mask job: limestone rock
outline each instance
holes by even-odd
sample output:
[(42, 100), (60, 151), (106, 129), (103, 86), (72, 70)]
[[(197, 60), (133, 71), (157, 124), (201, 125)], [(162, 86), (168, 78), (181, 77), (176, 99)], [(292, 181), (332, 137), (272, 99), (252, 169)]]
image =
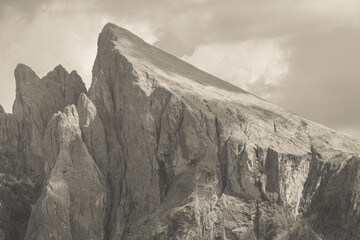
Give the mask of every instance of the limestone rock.
[(3, 239), (23, 239), (27, 226), (27, 221), (30, 215), (31, 209), (30, 205), (34, 200), (34, 187), (29, 179), (25, 176), (21, 178), (16, 178), (16, 169), (18, 160), (21, 155), (19, 148), (20, 137), (19, 132), (19, 123), (15, 117), (10, 114), (0, 113), (0, 236), (3, 235)]
[(61, 66), (56, 67), (54, 70), (41, 79), (26, 65), (20, 64), (15, 68), (16, 90), (16, 97), (13, 108), (13, 113), (20, 123), (21, 147), (23, 150), (22, 160), (17, 167), (18, 175), (28, 175), (38, 185), (42, 183), (43, 169), (42, 165), (43, 161), (42, 144), (43, 137), (48, 121), (54, 113), (62, 109), (67, 105), (76, 103), (81, 92), (86, 92), (85, 85), (75, 71), (69, 73)]
[(80, 94), (86, 91), (85, 85), (78, 74), (74, 70), (70, 74), (60, 65), (58, 66), (41, 79), (36, 75), (34, 71), (24, 64), (20, 64), (15, 68), (16, 90), (16, 97), (13, 108), (13, 113), (20, 119), (30, 119), (35, 121), (41, 127), (46, 127), (46, 123), (54, 113), (64, 108), (65, 106), (76, 103)]
[(34, 186), (29, 179), (18, 179), (12, 175), (8, 173), (0, 173), (0, 239), (24, 239), (25, 233), (30, 215), (31, 211), (31, 203), (35, 201)]
[[(16, 187), (1, 189), (1, 195), (4, 194), (4, 198), (0, 199), (1, 206), (7, 206), (3, 212), (4, 218), (4, 231), (5, 239), (22, 239), (25, 234), (31, 210), (30, 205), (35, 203), (40, 195), (45, 177), (45, 171), (44, 166), (48, 157), (43, 153), (43, 138), (48, 121), (54, 113), (62, 109), (69, 104), (75, 104), (81, 92), (86, 92), (85, 86), (80, 77), (74, 72), (69, 74), (60, 65), (41, 80), (27, 65), (19, 64), (15, 70), (16, 88), (16, 98), (13, 108), (13, 114), (0, 113), (0, 174), (7, 176), (5, 180), (0, 179), (2, 181), (8, 182), (8, 179), (15, 179)], [(18, 188), (22, 189), (26, 188), (26, 192), (15, 190)], [(8, 194), (10, 189), (14, 191), (12, 194)], [(11, 228), (5, 226), (12, 226)]]
[(58, 113), (53, 116), (46, 131), (45, 136), (46, 152), (49, 157), (45, 167), (47, 178), (42, 194), (33, 209), (29, 223), (25, 239), (80, 239), (103, 239), (103, 222), (105, 210), (105, 206), (106, 188), (103, 176), (94, 161), (81, 138), (81, 132), (79, 122), (79, 117), (74, 105), (65, 108), (64, 113)]
[(317, 160), (313, 158), (314, 151), (323, 152), (334, 150), (356, 156), (360, 150), (359, 142), (290, 113), (238, 88), (199, 70), (188, 64), (146, 43), (128, 31), (108, 23), (99, 36), (98, 51), (93, 70), (93, 82), (88, 95), (96, 106), (104, 126), (108, 151), (109, 171), (104, 173), (109, 178), (110, 198), (106, 228), (107, 239), (186, 239), (272, 239), (290, 227), (289, 223), (305, 212), (302, 202), (304, 186), (309, 184), (309, 169)]
[(17, 161), (20, 155), (18, 147), (19, 145), (19, 123), (13, 115), (9, 114), (0, 114), (0, 173), (9, 173), (13, 175), (16, 173)]
[(103, 172), (108, 172), (108, 163), (107, 148), (105, 140), (105, 133), (103, 125), (100, 119), (95, 106), (91, 101), (86, 95), (87, 94), (82, 93), (78, 99), (77, 110), (79, 114), (79, 122), (82, 133), (83, 140), (96, 163)]
[(301, 204), (301, 208), (303, 216), (307, 217), (309, 225), (317, 232), (323, 234), (325, 239), (360, 239), (360, 226), (357, 224), (360, 219), (360, 212), (358, 208), (358, 204), (360, 200), (360, 191), (358, 183), (360, 178), (360, 158), (339, 152), (335, 151), (327, 156), (318, 153), (313, 156), (318, 161), (314, 161), (310, 169), (309, 176), (305, 184), (304, 193)]
[[(148, 44), (128, 31), (110, 23), (103, 28), (98, 40), (98, 51), (93, 70), (93, 81), (88, 93), (77, 72), (67, 73), (60, 65), (41, 80), (28, 66), (20, 65), (15, 70), (17, 86), (13, 114), (0, 113), (0, 175), (0, 182), (9, 185), (0, 185), (1, 203), (6, 209), (0, 208), (0, 233), (7, 239), (98, 239), (259, 239), (269, 240), (312, 239), (356, 239), (360, 237), (358, 202), (359, 191), (360, 142), (293, 114), (194, 67)], [(9, 230), (10, 224), (19, 224), (17, 228)], [(21, 205), (20, 214), (16, 216), (15, 209)]]

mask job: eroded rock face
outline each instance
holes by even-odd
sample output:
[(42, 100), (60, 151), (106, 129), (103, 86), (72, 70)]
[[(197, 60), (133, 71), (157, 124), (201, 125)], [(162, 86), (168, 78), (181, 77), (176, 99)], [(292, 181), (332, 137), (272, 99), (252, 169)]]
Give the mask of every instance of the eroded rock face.
[[(28, 67), (21, 65), (16, 68), (17, 95), (12, 116), (0, 110), (0, 171), (7, 174), (1, 181), (10, 181), (25, 190), (15, 192), (14, 198), (0, 198), (12, 210), (17, 204), (24, 202), (24, 218), (9, 219), (7, 210), (0, 211), (0, 224), (17, 221), (21, 224), (19, 239), (168, 239), (358, 239), (360, 234), (357, 205), (359, 192), (358, 175), (360, 143), (332, 130), (292, 114), (234, 86), (204, 72), (148, 44), (128, 31), (113, 24), (106, 24), (99, 37), (98, 52), (93, 69), (93, 81), (88, 94), (79, 76), (74, 72), (69, 74), (60, 66), (41, 79)], [(7, 240), (15, 233), (3, 228)], [(0, 187), (1, 193), (15, 188)]]
[[(201, 71), (149, 45), (129, 32), (109, 23), (104, 28), (98, 40), (98, 52), (93, 71), (93, 82), (88, 94), (97, 108), (104, 126), (108, 152), (109, 171), (103, 173), (108, 176), (110, 193), (106, 233), (108, 239), (186, 239), (274, 239), (282, 232), (286, 232), (299, 216), (308, 211), (303, 203), (307, 187), (313, 179), (308, 177), (310, 167), (319, 161), (313, 157), (314, 151), (323, 153), (334, 150), (355, 156), (359, 154), (359, 143), (338, 133), (289, 113), (246, 92)], [(333, 237), (329, 232), (324, 231), (324, 236)], [(319, 220), (326, 225), (331, 223)]]
[(76, 104), (80, 94), (86, 91), (85, 85), (75, 71), (69, 73), (60, 65), (44, 77), (40, 79), (30, 68), (20, 63), (15, 70), (16, 88), (16, 97), (13, 108), (13, 115), (17, 118), (20, 123), (20, 132), (21, 138), (20, 147), (23, 153), (17, 167), (17, 175), (27, 175), (33, 180), (36, 185), (41, 185), (43, 180), (43, 167), (44, 157), (42, 145), (43, 138), (47, 124), (52, 115), (66, 106), (70, 104)]
[(104, 127), (99, 117), (97, 110), (95, 106), (89, 98), (83, 93), (82, 93), (79, 98), (77, 106), (77, 110), (79, 114), (79, 122), (82, 133), (82, 138), (88, 149), (90, 153), (94, 159), (97, 165), (101, 170), (103, 172), (107, 172), (109, 168), (108, 163), (108, 158)]
[(47, 174), (44, 168), (47, 162), (47, 157), (44, 151), (44, 139), (45, 130), (49, 121), (53, 114), (70, 104), (76, 104), (81, 92), (86, 92), (85, 86), (81, 79), (75, 72), (69, 74), (63, 67), (58, 66), (46, 76), (40, 79), (30, 68), (20, 63), (15, 70), (16, 88), (16, 99), (13, 108), (13, 114), (8, 114), (3, 111), (0, 112), (0, 163), (1, 199), (3, 222), (4, 239), (23, 239), (25, 235), (31, 211), (31, 205), (35, 203), (40, 196), (45, 178)]
[(45, 134), (45, 148), (48, 158), (45, 167), (45, 171), (48, 175), (41, 196), (33, 209), (25, 239), (96, 239), (103, 239), (103, 222), (105, 210), (106, 187), (103, 176), (89, 153), (85, 144), (82, 140), (78, 114), (74, 105), (65, 108), (64, 113), (59, 113), (53, 116), (49, 124)]
[(29, 179), (18, 179), (11, 174), (7, 173), (0, 173), (0, 235), (1, 239), (24, 239), (26, 229), (31, 212), (31, 205), (35, 200), (34, 187), (32, 183)]

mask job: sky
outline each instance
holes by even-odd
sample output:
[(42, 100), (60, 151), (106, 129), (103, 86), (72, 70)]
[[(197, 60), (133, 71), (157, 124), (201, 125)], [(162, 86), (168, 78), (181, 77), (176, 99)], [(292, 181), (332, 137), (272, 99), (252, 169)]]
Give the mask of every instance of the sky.
[(98, 35), (106, 22), (112, 22), (131, 31), (148, 42), (210, 73), (299, 115), (360, 139), (360, 0), (167, 0), (56, 0), (0, 0), (0, 104), (10, 113), (15, 96), (15, 81), (13, 71), (18, 63), (23, 63), (31, 67), (39, 76), (43, 76), (60, 63), (69, 71), (77, 70), (88, 87), (91, 82), (91, 71), (96, 53)]

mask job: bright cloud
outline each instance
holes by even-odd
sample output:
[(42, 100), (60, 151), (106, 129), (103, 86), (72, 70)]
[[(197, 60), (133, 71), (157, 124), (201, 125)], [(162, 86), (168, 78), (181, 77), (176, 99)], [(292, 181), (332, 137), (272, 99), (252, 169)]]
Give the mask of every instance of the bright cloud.
[[(289, 53), (280, 48), (278, 41), (272, 40), (251, 40), (232, 44), (214, 44), (202, 46), (195, 50), (194, 54), (190, 56), (184, 56), (183, 59), (188, 62), (231, 83), (244, 89), (251, 91), (253, 87), (260, 82), (267, 85), (279, 85), (286, 74), (287, 74), (289, 67), (286, 61)], [(255, 93), (261, 96), (266, 96), (268, 92), (263, 92), (259, 91)]]

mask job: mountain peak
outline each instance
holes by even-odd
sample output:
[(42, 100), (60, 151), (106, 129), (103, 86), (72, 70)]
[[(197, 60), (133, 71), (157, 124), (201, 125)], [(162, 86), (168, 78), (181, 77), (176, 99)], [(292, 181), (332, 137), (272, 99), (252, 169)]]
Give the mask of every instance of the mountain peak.
[(214, 96), (219, 98), (219, 91), (226, 95), (228, 92), (235, 93), (249, 94), (247, 92), (227, 82), (207, 73), (180, 59), (158, 48), (147, 43), (142, 39), (129, 31), (112, 23), (107, 23), (103, 29), (99, 37), (98, 46), (98, 54), (107, 55), (113, 51), (118, 51), (139, 75), (147, 73), (151, 79), (156, 79), (156, 82), (151, 83), (151, 80), (146, 82), (136, 82), (146, 92), (150, 93), (153, 84), (159, 84), (165, 87), (170, 88), (177, 92), (192, 91), (196, 94), (201, 94), (208, 97)]
[(24, 64), (21, 63), (17, 65), (14, 71), (15, 77), (15, 78), (18, 85), (20, 81), (28, 81), (32, 80), (37, 79), (39, 78), (35, 72), (28, 66)]
[[(41, 79), (27, 65), (19, 64), (15, 71), (17, 85), (14, 115), (0, 113), (0, 201), (5, 207), (3, 226), (15, 226), (5, 229), (5, 238), (33, 240), (38, 239), (184, 239), (280, 239), (288, 240), (300, 234), (301, 239), (318, 238), (317, 233), (327, 239), (360, 239), (358, 203), (360, 199), (359, 191), (360, 165), (360, 142), (293, 114), (205, 72), (149, 44), (130, 32), (109, 22), (99, 35), (98, 50), (93, 69), (93, 81), (88, 93), (80, 77), (74, 71), (69, 73), (60, 65)], [(18, 177), (17, 188), (13, 188), (3, 172)], [(28, 192), (23, 192), (30, 185), (22, 179), (29, 179), (32, 184)]]
[(142, 39), (128, 30), (110, 22), (103, 27), (101, 34), (100, 32), (100, 37), (104, 37), (103, 33), (106, 33), (111, 32), (113, 35), (113, 37), (118, 38), (127, 36), (128, 38), (132, 38), (131, 40), (135, 42), (138, 41), (143, 41)]
[[(16, 98), (13, 107), (13, 113), (20, 118), (28, 117), (33, 114), (36, 114), (48, 117), (54, 112), (64, 108), (66, 105), (76, 103), (81, 92), (86, 92), (86, 88), (80, 76), (73, 71), (70, 75), (63, 66), (59, 65), (57, 66), (45, 76), (41, 78), (29, 67), (23, 64), (18, 64), (15, 70), (16, 88)], [(45, 118), (40, 120), (45, 123), (48, 120)]]
[(61, 82), (61, 83), (67, 81), (65, 80), (69, 79), (69, 72), (60, 64), (59, 64), (51, 71), (47, 73), (47, 74), (44, 78), (50, 79), (54, 81)]
[(53, 70), (53, 72), (58, 72), (67, 73), (68, 75), (68, 71), (60, 64), (56, 66)]
[(105, 24), (103, 28), (103, 29), (114, 28), (121, 28), (115, 24), (111, 22), (109, 22)]

